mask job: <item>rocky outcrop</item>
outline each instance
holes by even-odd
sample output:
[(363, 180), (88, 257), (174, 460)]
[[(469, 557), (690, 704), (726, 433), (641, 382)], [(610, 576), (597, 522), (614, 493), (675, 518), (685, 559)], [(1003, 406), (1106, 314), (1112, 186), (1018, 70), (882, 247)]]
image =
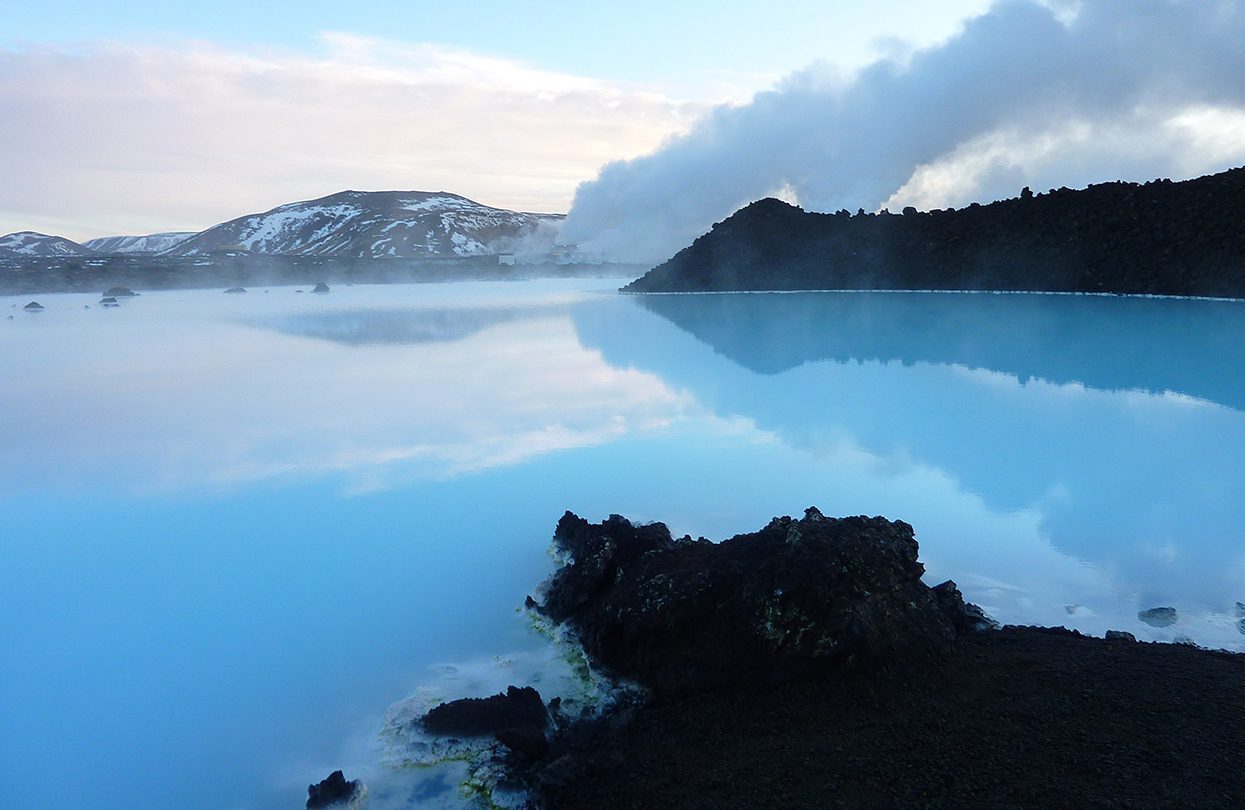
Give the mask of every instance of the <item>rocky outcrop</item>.
[(506, 693), (483, 698), (468, 698), (451, 701), (432, 708), (420, 721), (428, 732), (445, 736), (488, 736), (512, 730), (532, 730), (543, 732), (550, 719), (540, 695), (534, 688), (509, 686)]
[(739, 210), (678, 254), (625, 288), (629, 291), (892, 289), (1068, 291), (1245, 297), (1245, 230), (1239, 227), (1245, 212), (1245, 167), (1182, 182), (1104, 183), (1081, 190), (1062, 188), (968, 208), (921, 212), (909, 207), (902, 212), (814, 214), (775, 199), (764, 199)]
[(558, 522), (554, 545), (569, 560), (549, 580), (537, 609), (555, 622), (568, 624), (577, 634), (590, 658), (617, 675), (637, 681), (665, 698), (724, 687), (770, 685), (820, 674), (848, 664), (889, 660), (947, 649), (957, 635), (990, 625), (983, 614), (966, 606), (952, 582), (933, 590), (920, 581), (924, 571), (911, 525), (878, 517), (827, 518), (811, 507), (802, 519), (775, 518), (763, 529), (718, 543), (671, 536), (665, 524), (636, 525), (617, 515), (595, 525), (569, 512)]
[(331, 773), (328, 777), (317, 784), (308, 785), (308, 796), (305, 807), (312, 810), (350, 802), (361, 791), (361, 783), (357, 780), (346, 781), (342, 771), (338, 770)]
[(326, 294), (330, 292), (330, 289), (328, 285), (322, 282), (318, 282), (312, 290), (313, 293), (322, 294)]

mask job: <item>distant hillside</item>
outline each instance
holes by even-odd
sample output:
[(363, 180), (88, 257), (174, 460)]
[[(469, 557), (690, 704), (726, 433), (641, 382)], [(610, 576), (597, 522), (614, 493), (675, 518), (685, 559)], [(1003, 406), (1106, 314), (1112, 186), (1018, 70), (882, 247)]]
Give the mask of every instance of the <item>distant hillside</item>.
[(244, 216), (213, 227), (172, 246), (166, 255), (190, 256), (223, 251), (247, 251), (252, 253), (350, 258), (431, 258), (477, 256), (500, 252), (544, 253), (551, 250), (562, 215), (524, 213), (489, 207), (452, 193), (407, 191), (367, 192), (345, 191), (315, 200), (286, 204), (260, 214)]
[(815, 214), (774, 199), (764, 199), (740, 210), (672, 258), (623, 289), (632, 292), (734, 290), (891, 289), (961, 289), (1102, 292), (1245, 297), (1245, 167), (1184, 182), (1105, 183), (1077, 191), (1064, 188), (983, 205), (921, 213), (909, 207), (901, 214)]
[(17, 257), (44, 257), (85, 255), (92, 255), (92, 250), (68, 239), (56, 236), (51, 236), (31, 231), (22, 231), (0, 236), (0, 256)]
[(103, 237), (87, 240), (81, 244), (97, 253), (118, 254), (158, 253), (166, 250), (194, 235), (197, 232), (166, 232), (139, 236), (121, 236)]

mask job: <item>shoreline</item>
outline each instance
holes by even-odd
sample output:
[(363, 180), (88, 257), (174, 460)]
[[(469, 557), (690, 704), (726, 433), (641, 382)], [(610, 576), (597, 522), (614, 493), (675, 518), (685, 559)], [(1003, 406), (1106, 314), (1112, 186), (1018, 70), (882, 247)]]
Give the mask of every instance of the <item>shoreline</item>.
[(561, 565), (526, 606), (579, 640), (586, 668), (644, 687), (638, 695), (593, 712), (567, 711), (558, 695), (513, 686), (493, 697), (449, 701), (413, 721), (416, 727), (450, 740), (475, 737), (485, 753), (471, 768), (489, 806), (536, 808), (758, 807), (1245, 806), (1245, 773), (1237, 766), (1245, 741), (1245, 655), (1179, 643), (1142, 642), (1119, 630), (1099, 639), (1060, 627), (1002, 627), (963, 598), (953, 581), (927, 587), (911, 525), (878, 517), (828, 518), (811, 506), (802, 519), (776, 517), (762, 529), (719, 542), (672, 536), (662, 523), (634, 524), (617, 514), (593, 524), (567, 511), (553, 535)]
[(786, 295), (809, 294), (876, 294), (897, 295), (914, 294), (1056, 296), (1149, 299), (1158, 300), (1182, 300), (1220, 302), (1245, 302), (1245, 297), (1233, 297), (1122, 292), (1084, 291), (1018, 290), (966, 289), (909, 289), (897, 288), (879, 289), (857, 288), (821, 289), (724, 290), (646, 291), (621, 288), (617, 291), (622, 295), (637, 296), (696, 296), (719, 295)]

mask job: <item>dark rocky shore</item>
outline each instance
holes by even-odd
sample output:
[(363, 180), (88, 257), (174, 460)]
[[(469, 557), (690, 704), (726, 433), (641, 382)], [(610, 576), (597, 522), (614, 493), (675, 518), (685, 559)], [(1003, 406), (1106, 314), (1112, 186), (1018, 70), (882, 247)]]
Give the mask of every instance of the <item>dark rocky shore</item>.
[(1083, 190), (1055, 189), (1036, 195), (1026, 188), (1018, 198), (964, 208), (919, 212), (909, 207), (901, 213), (813, 214), (772, 198), (758, 201), (737, 212), (669, 260), (623, 289), (632, 292), (861, 289), (866, 290), (976, 290), (1088, 292), (1239, 297), (1245, 293), (1245, 168), (1182, 182), (1104, 183)]
[(827, 518), (810, 508), (803, 519), (777, 518), (761, 530), (719, 543), (672, 537), (663, 524), (634, 525), (617, 515), (595, 525), (567, 512), (558, 525), (554, 543), (567, 560), (529, 607), (574, 630), (594, 666), (646, 686), (649, 699), (617, 706), (603, 717), (567, 717), (555, 696), (546, 706), (534, 689), (513, 687), (495, 698), (455, 701), (436, 708), (420, 721), (428, 731), (455, 736), (492, 736), (505, 781), (526, 787), (536, 808), (739, 807), (1236, 807), (1245, 806), (1245, 656), (1176, 645), (1138, 643), (1125, 634), (1102, 640), (1056, 628), (1002, 628), (962, 601), (953, 583), (926, 587), (911, 526), (882, 518)]

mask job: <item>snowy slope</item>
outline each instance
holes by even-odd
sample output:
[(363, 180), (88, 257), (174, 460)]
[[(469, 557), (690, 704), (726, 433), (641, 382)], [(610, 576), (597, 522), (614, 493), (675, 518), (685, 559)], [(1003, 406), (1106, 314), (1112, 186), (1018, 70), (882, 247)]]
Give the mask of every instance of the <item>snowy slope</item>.
[(30, 231), (22, 231), (0, 236), (0, 255), (9, 256), (28, 256), (39, 257), (85, 255), (92, 255), (93, 251), (82, 245), (64, 238)]
[(103, 237), (87, 240), (82, 243), (85, 247), (100, 253), (156, 253), (165, 251), (195, 234), (195, 232), (165, 232), (139, 236), (123, 236)]
[(248, 215), (210, 228), (170, 248), (165, 255), (194, 255), (223, 250), (243, 250), (259, 253), (331, 256), (345, 258), (372, 258), (385, 257), (426, 258), (483, 255), (499, 252), (546, 252), (552, 246), (563, 215), (524, 213), (489, 207), (451, 193), (407, 191), (366, 192), (346, 191), (315, 200), (286, 204), (261, 214)]

